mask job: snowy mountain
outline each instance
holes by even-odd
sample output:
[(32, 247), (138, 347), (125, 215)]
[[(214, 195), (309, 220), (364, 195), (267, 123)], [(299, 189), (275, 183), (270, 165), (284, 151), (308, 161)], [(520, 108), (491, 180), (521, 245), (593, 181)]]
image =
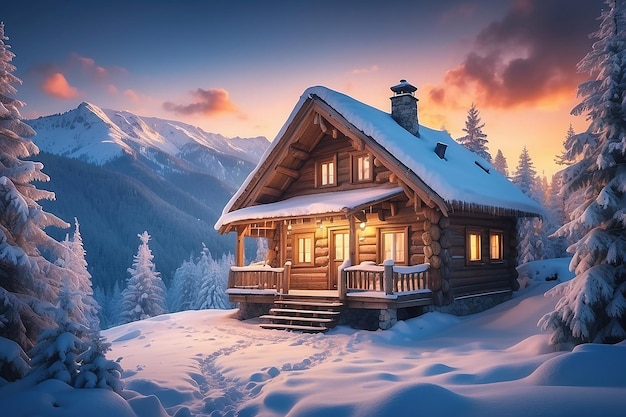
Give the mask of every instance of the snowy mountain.
[(245, 138), (229, 138), (180, 122), (136, 115), (127, 111), (121, 111), (102, 109), (92, 104), (83, 102), (77, 108), (61, 114), (25, 121), (36, 130), (37, 136), (33, 139), (41, 151), (80, 160), (101, 166), (127, 154), (135, 157), (139, 154), (165, 165), (161, 169), (181, 169), (175, 165), (188, 165), (183, 170), (199, 170), (237, 187), (250, 170), (246, 167), (248, 163), (255, 164), (270, 143), (265, 137)]
[[(92, 104), (84, 103), (65, 113), (25, 121), (38, 132), (33, 140), (42, 152), (31, 159), (44, 162), (44, 171), (52, 180), (37, 187), (55, 192), (56, 201), (40, 201), (46, 211), (53, 213), (71, 224), (76, 216), (79, 222), (93, 283), (110, 291), (116, 281), (123, 285), (139, 243), (137, 235), (145, 231), (152, 235), (151, 245), (157, 270), (161, 272), (164, 281), (167, 285), (175, 269), (192, 254), (199, 255), (203, 242), (216, 258), (234, 249), (233, 237), (217, 235), (213, 227), (223, 207), (255, 165), (269, 143), (265, 137), (230, 139), (183, 123), (136, 115), (128, 112), (101, 109)], [(62, 241), (69, 230), (47, 229), (48, 234)]]

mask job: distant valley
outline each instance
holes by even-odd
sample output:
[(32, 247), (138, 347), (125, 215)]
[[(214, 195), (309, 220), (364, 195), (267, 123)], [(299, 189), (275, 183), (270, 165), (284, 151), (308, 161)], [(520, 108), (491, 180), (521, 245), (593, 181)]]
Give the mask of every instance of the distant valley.
[[(197, 257), (204, 242), (216, 258), (234, 249), (234, 237), (217, 235), (213, 227), (224, 205), (256, 164), (269, 144), (267, 138), (228, 138), (179, 122), (135, 115), (131, 113), (102, 109), (90, 103), (81, 103), (78, 107), (65, 113), (26, 121), (38, 133), (33, 139), (42, 152), (31, 159), (44, 162), (44, 171), (52, 180), (48, 183), (38, 183), (36, 187), (56, 192), (56, 201), (39, 201), (45, 210), (58, 216), (71, 224), (76, 216), (79, 222), (93, 284), (110, 291), (116, 281), (123, 285), (139, 243), (137, 235), (145, 230), (153, 236), (150, 244), (156, 265), (167, 285), (176, 268), (193, 254)], [(61, 241), (70, 230), (47, 229), (47, 233)]]

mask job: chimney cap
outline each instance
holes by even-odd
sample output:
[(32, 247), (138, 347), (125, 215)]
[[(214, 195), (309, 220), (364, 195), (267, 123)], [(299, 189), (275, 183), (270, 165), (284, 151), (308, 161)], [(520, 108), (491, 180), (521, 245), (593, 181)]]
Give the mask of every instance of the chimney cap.
[(409, 83), (404, 79), (402, 79), (399, 84), (396, 85), (389, 88), (397, 95), (402, 94), (406, 94), (408, 93), (412, 95), (417, 89), (417, 88)]

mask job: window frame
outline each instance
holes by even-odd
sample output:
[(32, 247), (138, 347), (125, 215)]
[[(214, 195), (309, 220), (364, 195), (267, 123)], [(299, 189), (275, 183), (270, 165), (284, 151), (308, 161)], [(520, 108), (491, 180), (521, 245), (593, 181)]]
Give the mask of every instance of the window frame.
[[(338, 171), (337, 166), (337, 156), (335, 153), (332, 157), (320, 159), (316, 162), (316, 169), (315, 174), (316, 188), (321, 188), (336, 187), (338, 184), (338, 180), (337, 175)], [(323, 166), (328, 164), (332, 164), (332, 173), (329, 170), (327, 174), (328, 179), (330, 179), (330, 173), (332, 176), (332, 182), (328, 182), (325, 184), (323, 184), (324, 177), (322, 173), (323, 173)]]
[[(503, 252), (504, 248), (503, 244), (503, 240), (504, 235), (502, 230), (496, 229), (489, 229), (489, 258), (490, 262), (495, 263), (500, 263), (504, 262), (504, 256)], [(494, 257), (492, 238), (497, 236), (499, 240), (498, 255), (500, 256)]]
[[(466, 227), (466, 265), (480, 265), (484, 264), (483, 247), (483, 233), (484, 229), (476, 227)], [(478, 249), (477, 247), (478, 258), (472, 260), (472, 236), (478, 236)]]
[(398, 265), (408, 265), (410, 256), (409, 251), (409, 229), (408, 225), (403, 227), (383, 228), (377, 229), (378, 255), (379, 263), (385, 262), (385, 235), (403, 233), (404, 237), (402, 244), (402, 251), (404, 255), (404, 259), (400, 261), (396, 261), (395, 258), (397, 254), (397, 249), (396, 245), (397, 241), (395, 237), (393, 238), (394, 244), (393, 253), (394, 263)]
[[(315, 260), (314, 256), (315, 252), (315, 232), (306, 232), (304, 233), (295, 233), (293, 236), (293, 260), (294, 266), (313, 266)], [(301, 244), (300, 239), (305, 240), (310, 239), (310, 250), (309, 254), (310, 260), (306, 262), (306, 252), (302, 252), (305, 256), (303, 261), (300, 260), (300, 254), (301, 256), (300, 248)]]
[[(366, 152), (360, 153), (355, 153), (351, 155), (351, 169), (352, 167), (351, 175), (352, 183), (363, 183), (372, 182), (374, 178), (374, 172), (373, 157), (370, 153)], [(359, 166), (359, 160), (367, 161), (369, 168), (369, 175), (359, 179), (359, 177), (362, 171)]]

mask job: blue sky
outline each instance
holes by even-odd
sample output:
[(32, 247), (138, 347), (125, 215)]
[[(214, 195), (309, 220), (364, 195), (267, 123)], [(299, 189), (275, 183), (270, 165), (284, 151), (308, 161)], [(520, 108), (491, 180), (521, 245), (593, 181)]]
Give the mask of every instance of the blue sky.
[(67, 111), (85, 100), (98, 106), (183, 121), (226, 136), (264, 136), (273, 139), (301, 94), (308, 86), (325, 85), (388, 112), (390, 87), (404, 77), (419, 88), (421, 122), (435, 128), (446, 127), (455, 138), (461, 136), (469, 106), (474, 102), (481, 113), (492, 155), (502, 148), (512, 170), (525, 144), (540, 171), (553, 172), (552, 158), (558, 153), (570, 122), (578, 131), (587, 127), (583, 117), (574, 118), (568, 114), (576, 102), (576, 87), (586, 77), (576, 73), (575, 65), (590, 48), (589, 34), (597, 29), (602, 0), (572, 3), (568, 0), (518, 0), (326, 1), (187, 1), (131, 0), (125, 1), (25, 0), (3, 5), (0, 16), (15, 56), (16, 75), (24, 81), (18, 88), (18, 98), (28, 103), (22, 114), (29, 118)]

